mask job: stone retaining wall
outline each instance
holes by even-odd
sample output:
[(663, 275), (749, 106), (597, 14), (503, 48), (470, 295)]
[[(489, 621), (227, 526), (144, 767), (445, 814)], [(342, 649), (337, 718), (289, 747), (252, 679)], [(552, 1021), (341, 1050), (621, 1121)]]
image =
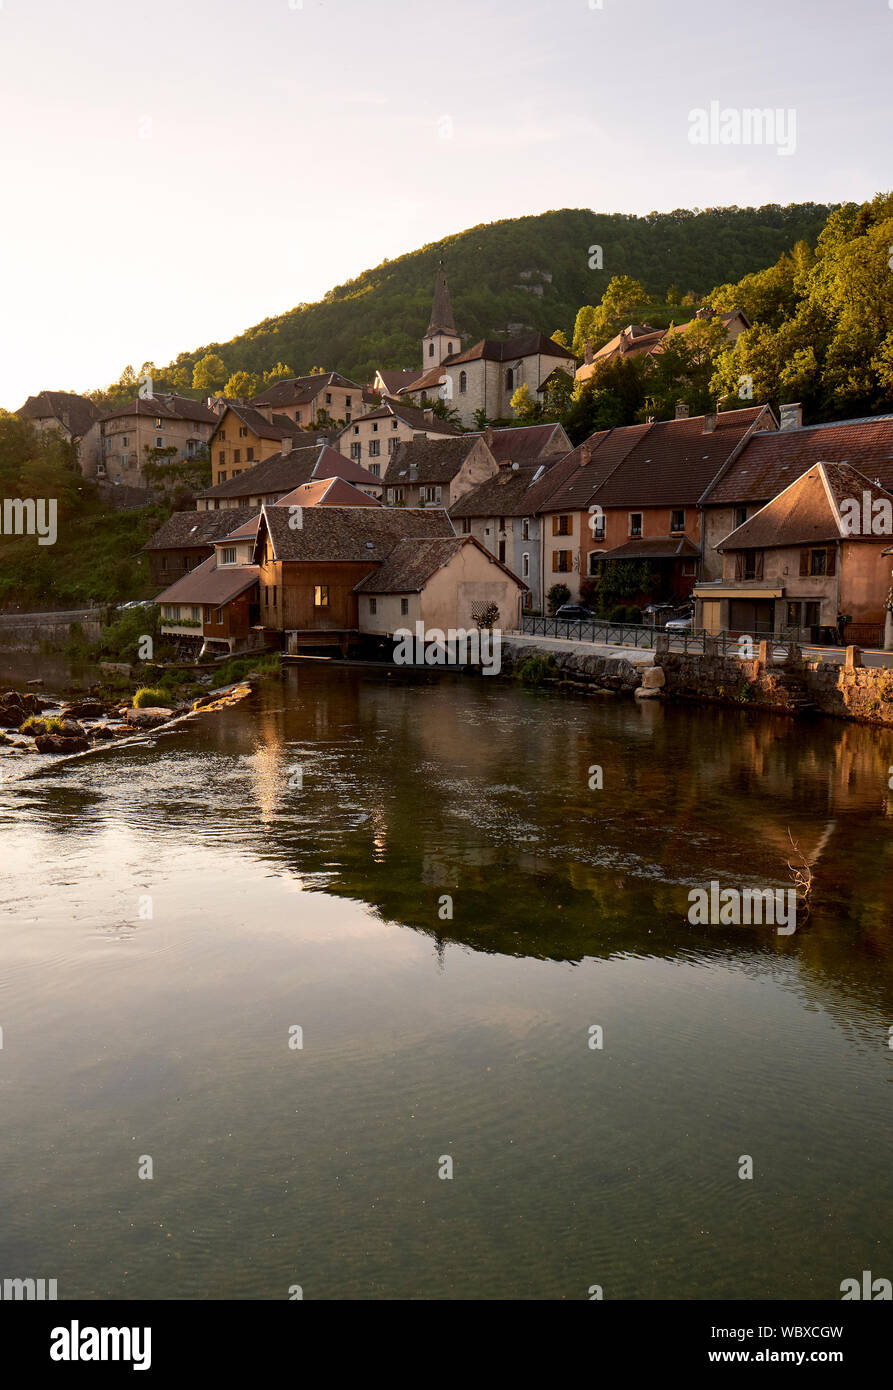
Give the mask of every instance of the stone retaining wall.
[(87, 609), (66, 612), (7, 614), (0, 615), (0, 649), (37, 652), (49, 648), (62, 650), (70, 639), (72, 624), (79, 624), (88, 640), (94, 642), (98, 640), (101, 632), (102, 609)]

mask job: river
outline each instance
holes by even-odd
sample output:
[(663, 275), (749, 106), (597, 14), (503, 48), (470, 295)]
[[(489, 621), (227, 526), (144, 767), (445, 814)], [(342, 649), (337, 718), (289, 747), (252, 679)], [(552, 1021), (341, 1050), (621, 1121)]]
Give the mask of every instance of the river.
[[(62, 764), (2, 763), (0, 923), (0, 1275), (57, 1278), (59, 1298), (266, 1298), (393, 1299), (586, 1299), (597, 1285), (608, 1299), (838, 1299), (841, 1280), (869, 1271), (889, 1277), (893, 950), (890, 920), (893, 732), (827, 720), (801, 723), (752, 711), (546, 693), (493, 680), (304, 663), (241, 704), (149, 738)], [(711, 882), (789, 886), (790, 834), (814, 865), (812, 915), (787, 937), (770, 926), (692, 926), (688, 890)], [(590, 767), (603, 768), (603, 789), (590, 790)]]

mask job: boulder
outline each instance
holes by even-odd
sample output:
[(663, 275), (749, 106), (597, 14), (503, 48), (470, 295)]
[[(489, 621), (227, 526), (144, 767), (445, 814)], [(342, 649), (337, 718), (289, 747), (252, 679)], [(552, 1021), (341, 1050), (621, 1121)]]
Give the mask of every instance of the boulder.
[(32, 693), (27, 693), (23, 698), (23, 708), (27, 714), (39, 715), (45, 708), (45, 703), (39, 697)]
[(153, 707), (148, 707), (137, 709), (131, 708), (127, 710), (126, 718), (128, 725), (140, 728), (151, 728), (167, 721), (174, 717), (174, 712), (171, 708)]
[(16, 729), (20, 727), (26, 716), (22, 708), (14, 706), (4, 706), (0, 705), (0, 728), (12, 728)]
[(16, 692), (9, 691), (0, 696), (0, 705), (7, 707), (13, 707), (24, 708), (24, 704), (23, 697)]
[(644, 700), (651, 699), (661, 699), (661, 689), (653, 688), (649, 688), (642, 686), (635, 689), (635, 695), (636, 699)]
[(57, 734), (39, 735), (35, 741), (36, 750), (43, 754), (70, 754), (85, 751), (89, 746), (86, 737), (68, 737)]
[(653, 666), (644, 669), (642, 676), (642, 684), (645, 690), (658, 690), (664, 687), (666, 682), (666, 676), (661, 666)]
[(98, 701), (88, 700), (65, 705), (61, 711), (61, 718), (75, 720), (99, 718), (106, 714), (106, 706)]
[(92, 727), (89, 731), (89, 737), (95, 740), (111, 740), (116, 736), (110, 727), (103, 725), (99, 725)]
[(100, 662), (100, 671), (105, 675), (119, 675), (129, 678), (132, 673), (132, 669), (131, 665), (124, 663), (118, 663)]
[(85, 737), (86, 732), (82, 725), (73, 719), (63, 715), (61, 722), (61, 730), (64, 735), (70, 737)]

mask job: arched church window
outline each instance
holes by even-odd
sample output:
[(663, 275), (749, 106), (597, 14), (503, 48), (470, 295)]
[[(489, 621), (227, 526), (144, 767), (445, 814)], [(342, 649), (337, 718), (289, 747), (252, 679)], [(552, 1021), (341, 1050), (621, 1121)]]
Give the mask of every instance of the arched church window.
[(429, 344), (429, 357), (434, 357), (434, 346), (433, 342)]
[(467, 390), (467, 374), (464, 370), (460, 372), (459, 383), (459, 389), (460, 393), (465, 393)]
[(513, 369), (510, 368), (506, 370), (506, 390), (513, 390), (514, 384), (514, 376)]

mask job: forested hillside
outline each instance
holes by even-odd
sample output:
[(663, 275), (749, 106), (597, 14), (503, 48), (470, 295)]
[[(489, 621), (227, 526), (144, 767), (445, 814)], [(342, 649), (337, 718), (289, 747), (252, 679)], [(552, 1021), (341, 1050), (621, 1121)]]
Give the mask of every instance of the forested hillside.
[[(612, 276), (635, 277), (655, 300), (678, 302), (772, 265), (801, 239), (814, 246), (830, 208), (811, 203), (655, 213), (642, 217), (569, 209), (477, 226), (375, 268), (330, 291), (320, 303), (299, 306), (259, 324), (227, 343), (210, 343), (180, 355), (169, 369), (154, 368), (157, 387), (192, 392), (195, 363), (210, 354), (221, 360), (226, 372), (217, 389), (237, 370), (261, 377), (281, 363), (293, 374), (304, 374), (316, 366), (338, 370), (363, 383), (377, 367), (415, 366), (419, 360), (419, 342), (428, 321), (434, 275), (441, 255), (447, 266), (457, 325), (469, 342), (511, 331), (516, 324), (551, 332), (561, 329), (570, 340), (579, 306), (598, 303)], [(121, 382), (121, 395), (132, 394), (139, 363)], [(590, 269), (590, 247), (601, 247), (601, 269)]]

